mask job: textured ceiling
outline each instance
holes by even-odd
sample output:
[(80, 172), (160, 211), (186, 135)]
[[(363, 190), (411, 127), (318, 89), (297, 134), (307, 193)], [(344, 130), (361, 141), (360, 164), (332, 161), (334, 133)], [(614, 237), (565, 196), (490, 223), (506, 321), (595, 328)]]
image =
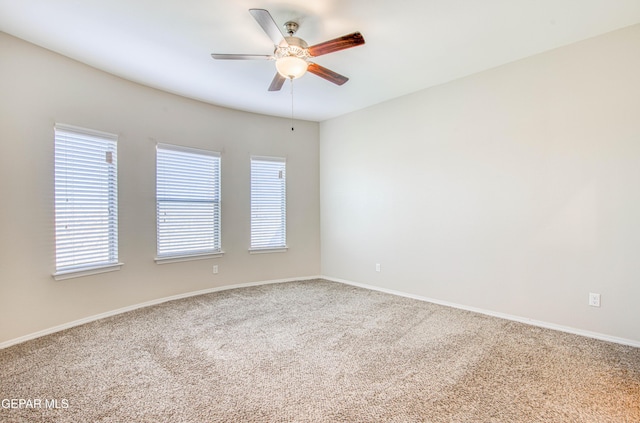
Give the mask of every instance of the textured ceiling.
[(640, 22), (640, 0), (327, 0), (323, 1), (223, 0), (0, 0), (0, 30), (100, 69), (139, 83), (213, 104), (264, 114), (287, 117), (291, 115), (292, 99), (289, 81), (279, 93), (266, 91), (276, 71), (272, 61), (213, 61), (209, 53), (272, 54), (273, 44), (248, 12), (251, 7), (268, 9), (279, 26), (289, 20), (299, 21), (300, 28), (297, 34), (311, 45), (356, 31), (363, 32), (366, 45), (318, 57), (313, 61), (351, 78), (344, 86), (337, 86), (309, 73), (293, 83), (295, 118), (321, 121), (519, 59)]

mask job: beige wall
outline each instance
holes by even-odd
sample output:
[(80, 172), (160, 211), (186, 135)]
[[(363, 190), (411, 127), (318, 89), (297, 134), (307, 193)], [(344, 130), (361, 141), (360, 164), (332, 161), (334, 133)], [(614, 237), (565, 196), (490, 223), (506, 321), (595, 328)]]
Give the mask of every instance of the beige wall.
[[(542, 54), (321, 123), (320, 138), (322, 273), (328, 277), (366, 284), (466, 306), (640, 342), (640, 56), (640, 25), (635, 26)], [(601, 293), (602, 307), (593, 309), (586, 304), (589, 292)], [(375, 272), (375, 263), (381, 263), (381, 272)]]
[[(97, 314), (174, 295), (247, 282), (322, 275), (335, 278), (640, 342), (640, 259), (640, 191), (636, 186), (640, 180), (640, 26), (635, 26), (424, 91), (322, 123), (298, 122), (292, 136), (287, 120), (250, 114), (207, 105), (131, 83), (0, 33), (0, 194), (0, 343)], [(53, 126), (56, 121), (119, 134), (120, 259), (125, 263), (122, 271), (56, 282), (53, 278)], [(224, 258), (160, 265), (155, 265), (154, 142), (164, 142), (222, 151)], [(288, 160), (288, 254), (248, 255), (249, 203), (249, 155), (285, 155)], [(588, 292), (602, 293), (602, 308), (587, 307)], [(211, 265), (219, 264), (220, 274), (213, 276)]]
[[(0, 343), (66, 323), (116, 309), (174, 295), (227, 285), (319, 275), (319, 178), (318, 123), (297, 121), (295, 134), (291, 133), (289, 120), (239, 112), (204, 104), (131, 83), (0, 33), (0, 201)], [(119, 198), (119, 254), (124, 265), (121, 271), (55, 282), (51, 276), (54, 270), (53, 203), (53, 126), (56, 122), (69, 124), (118, 134)], [(154, 263), (155, 246), (155, 142), (172, 143), (222, 152), (222, 229), (224, 258), (159, 265)], [(287, 157), (288, 195), (288, 253), (249, 255), (249, 158), (251, 154)], [(219, 264), (219, 275), (212, 275), (212, 264)]]

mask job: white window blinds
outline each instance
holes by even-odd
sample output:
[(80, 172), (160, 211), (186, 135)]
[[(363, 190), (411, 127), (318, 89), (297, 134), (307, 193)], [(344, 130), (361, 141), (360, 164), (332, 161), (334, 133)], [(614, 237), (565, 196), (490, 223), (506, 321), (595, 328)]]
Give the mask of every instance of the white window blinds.
[(286, 248), (286, 163), (284, 158), (264, 157), (251, 157), (251, 250), (269, 250)]
[(55, 137), (54, 149), (55, 153), (55, 233), (56, 255), (56, 275), (118, 265), (117, 151), (116, 146), (118, 136), (91, 130), (58, 124), (54, 127)]
[(166, 258), (220, 253), (221, 249), (220, 222), (220, 153), (165, 144), (158, 144), (157, 149), (157, 254), (159, 259)]

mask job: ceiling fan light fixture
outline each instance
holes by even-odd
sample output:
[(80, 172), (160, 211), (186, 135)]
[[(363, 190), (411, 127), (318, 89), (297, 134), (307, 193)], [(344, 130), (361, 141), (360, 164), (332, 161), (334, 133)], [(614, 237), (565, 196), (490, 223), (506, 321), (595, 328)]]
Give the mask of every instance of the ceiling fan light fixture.
[(298, 78), (302, 76), (306, 73), (308, 66), (308, 62), (300, 57), (292, 56), (286, 56), (276, 59), (276, 68), (279, 74), (284, 77), (290, 79), (294, 79)]
[(249, 9), (250, 13), (266, 34), (273, 41), (274, 50), (272, 55), (222, 54), (215, 53), (211, 55), (214, 60), (245, 60), (260, 59), (275, 60), (277, 72), (269, 87), (268, 91), (279, 91), (287, 78), (291, 80), (302, 77), (307, 71), (337, 85), (342, 85), (350, 79), (311, 61), (312, 58), (358, 46), (365, 43), (363, 36), (360, 32), (356, 32), (310, 46), (302, 39), (295, 36), (299, 27), (298, 23), (290, 20), (283, 25), (287, 35), (280, 29), (269, 12), (265, 9)]

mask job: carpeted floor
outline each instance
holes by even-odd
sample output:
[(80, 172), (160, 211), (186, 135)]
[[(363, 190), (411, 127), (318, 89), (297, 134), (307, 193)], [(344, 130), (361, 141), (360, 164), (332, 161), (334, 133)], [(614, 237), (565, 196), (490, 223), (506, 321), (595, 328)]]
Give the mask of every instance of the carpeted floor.
[(409, 299), (325, 281), (306, 281), (237, 289), (174, 301), (112, 317), (0, 350), (0, 422), (258, 422), (640, 422), (640, 349), (589, 339)]

